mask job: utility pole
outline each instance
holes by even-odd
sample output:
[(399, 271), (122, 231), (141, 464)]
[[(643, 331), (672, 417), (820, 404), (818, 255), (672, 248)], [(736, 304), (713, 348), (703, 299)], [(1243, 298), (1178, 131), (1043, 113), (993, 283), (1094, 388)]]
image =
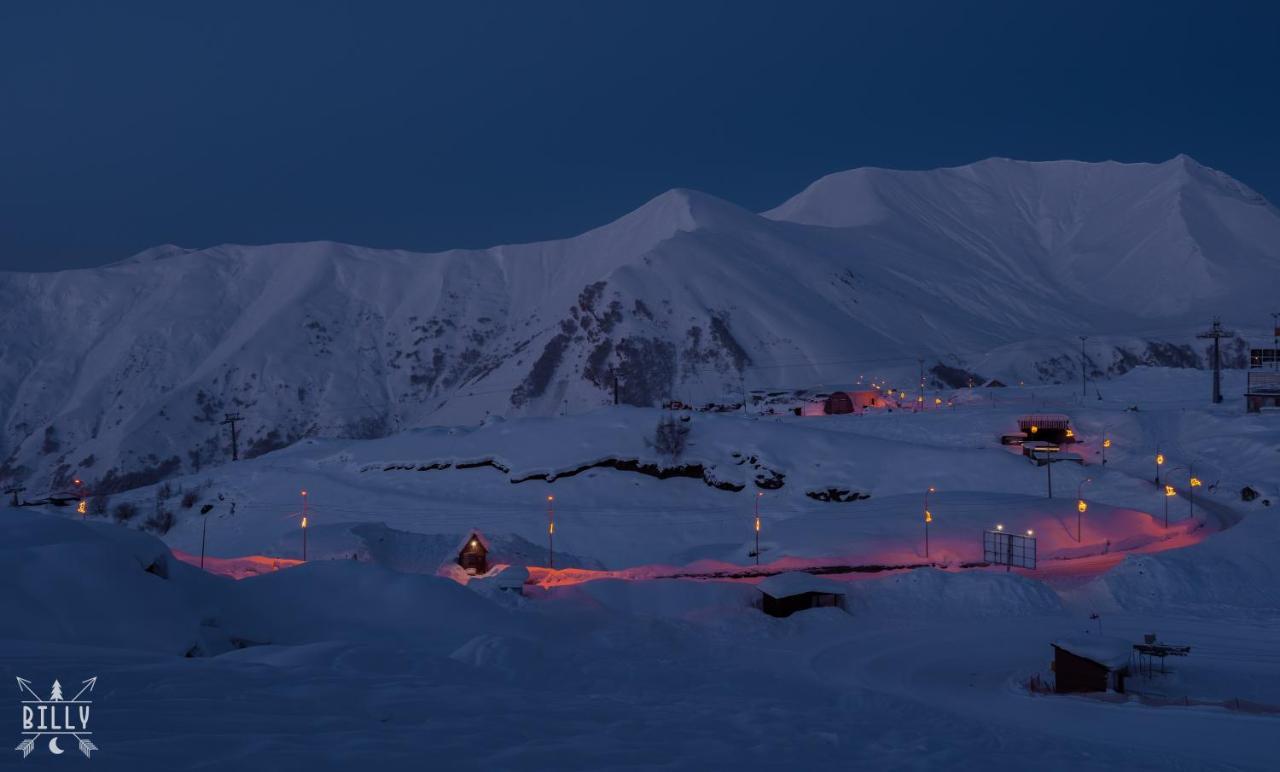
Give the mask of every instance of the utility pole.
[(1082, 398), (1087, 397), (1086, 357), (1085, 350), (1085, 342), (1088, 337), (1083, 335), (1079, 337), (1081, 344), (1081, 368), (1082, 390)]
[(207, 538), (207, 525), (208, 513), (202, 515), (202, 538), (201, 545), (200, 568), (203, 570), (205, 566), (206, 544)]
[(1212, 402), (1216, 404), (1222, 402), (1221, 388), (1220, 363), (1220, 341), (1222, 337), (1234, 336), (1234, 332), (1222, 329), (1219, 317), (1214, 317), (1210, 331), (1198, 334), (1197, 338), (1213, 340), (1213, 381)]
[(4, 493), (12, 496), (11, 497), (11, 504), (14, 508), (20, 506), (19, 501), (19, 494), (25, 490), (25, 487), (21, 486), (16, 486), (5, 489)]
[(237, 413), (227, 413), (222, 424), (230, 426), (232, 445), (232, 461), (238, 461), (238, 437), (236, 423), (244, 419)]
[(1047, 498), (1052, 499), (1052, 470), (1053, 458), (1051, 453), (1047, 451), (1041, 451), (1043, 457), (1045, 462), (1047, 473)]

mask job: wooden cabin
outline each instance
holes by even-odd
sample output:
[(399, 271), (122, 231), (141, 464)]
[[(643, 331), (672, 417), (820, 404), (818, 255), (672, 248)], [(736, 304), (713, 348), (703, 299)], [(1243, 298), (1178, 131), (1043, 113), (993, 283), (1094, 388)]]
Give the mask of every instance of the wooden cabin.
[(460, 567), (468, 573), (477, 575), (487, 573), (490, 567), (488, 557), (490, 547), (484, 536), (478, 531), (472, 531), (459, 547), (457, 562)]
[(789, 572), (765, 578), (757, 587), (761, 594), (761, 609), (767, 614), (777, 617), (786, 617), (798, 611), (814, 608), (827, 607), (845, 608), (845, 588), (840, 584), (803, 572)]
[(1086, 635), (1058, 641), (1052, 644), (1054, 651), (1053, 669), (1055, 674), (1055, 691), (1059, 693), (1104, 692), (1109, 690), (1124, 693), (1124, 680), (1128, 674), (1133, 647), (1130, 643), (1122, 639), (1097, 635)]

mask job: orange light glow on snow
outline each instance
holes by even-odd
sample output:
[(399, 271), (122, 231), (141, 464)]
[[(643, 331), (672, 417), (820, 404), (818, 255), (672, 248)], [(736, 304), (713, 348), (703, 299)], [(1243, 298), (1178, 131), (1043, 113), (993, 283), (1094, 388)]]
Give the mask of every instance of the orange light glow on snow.
[(1203, 484), (1200, 479), (1195, 477), (1190, 477), (1190, 485), (1193, 487), (1199, 487)]
[(1078, 501), (1077, 508), (1080, 513), (1083, 513), (1087, 511), (1087, 503), (1082, 499)]
[(1173, 486), (1169, 485), (1165, 485), (1165, 496), (1170, 497), (1176, 496), (1176, 491)]
[(87, 501), (83, 499), (78, 501), (77, 509), (77, 513), (82, 514), (82, 515), (87, 513)]
[(1105, 439), (1103, 443), (1103, 447), (1106, 448), (1110, 448), (1112, 445), (1112, 441), (1109, 439)]

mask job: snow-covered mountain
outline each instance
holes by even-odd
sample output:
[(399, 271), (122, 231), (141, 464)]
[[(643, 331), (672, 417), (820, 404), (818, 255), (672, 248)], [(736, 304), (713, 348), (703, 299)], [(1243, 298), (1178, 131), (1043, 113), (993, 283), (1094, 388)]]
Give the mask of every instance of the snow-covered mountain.
[(700, 402), (759, 389), (797, 389), (915, 371), (917, 358), (942, 382), (974, 376), (1058, 380), (1078, 376), (1080, 335), (1089, 335), (1087, 368), (1099, 377), (1143, 363), (1203, 366), (1203, 346), (1192, 335), (1216, 313), (1235, 326), (1264, 321), (1280, 283), (1280, 211), (1235, 179), (1181, 156), (1161, 164), (991, 161), (919, 173), (864, 168), (827, 176), (770, 212), (758, 215), (706, 194), (673, 189), (606, 226), (560, 241), (428, 254), (318, 243), (185, 249), (166, 245), (104, 268), (56, 273), (0, 273), (1, 482), (23, 480), (36, 492), (78, 474), (102, 489), (123, 487), (226, 460), (224, 412), (242, 413), (241, 446), (251, 456), (311, 435), (377, 436), (415, 425), (476, 420), (488, 414), (543, 414), (590, 409), (611, 402), (615, 374), (620, 401), (647, 405), (670, 397)]

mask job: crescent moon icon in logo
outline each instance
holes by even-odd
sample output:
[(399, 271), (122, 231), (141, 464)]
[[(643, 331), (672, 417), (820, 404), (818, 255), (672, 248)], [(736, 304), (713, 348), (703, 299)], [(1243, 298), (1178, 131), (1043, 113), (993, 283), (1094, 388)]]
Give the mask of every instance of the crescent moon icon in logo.
[(50, 740), (49, 747), (50, 752), (55, 755), (60, 755), (65, 752), (64, 749), (59, 748), (57, 744), (60, 738), (56, 736)]

